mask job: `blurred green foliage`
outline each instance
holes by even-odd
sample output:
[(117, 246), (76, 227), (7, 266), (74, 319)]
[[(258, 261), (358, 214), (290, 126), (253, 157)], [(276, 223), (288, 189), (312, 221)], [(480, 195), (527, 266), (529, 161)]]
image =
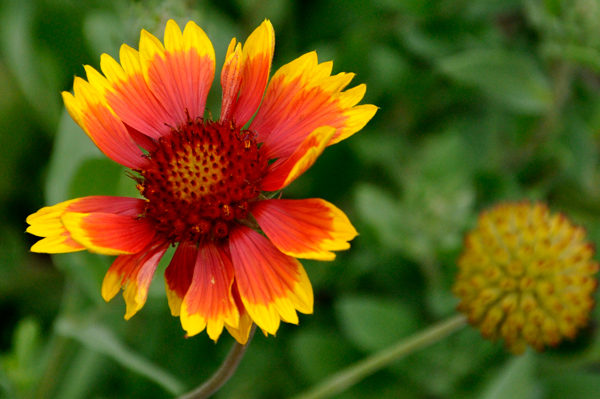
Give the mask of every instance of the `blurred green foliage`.
[[(297, 394), (338, 370), (453, 313), (457, 301), (450, 292), (464, 233), (473, 225), (479, 211), (502, 200), (541, 200), (587, 227), (592, 240), (600, 243), (600, 2), (596, 0), (301, 0), (147, 1), (3, 0), (0, 4), (0, 388), (0, 398), (168, 398), (196, 386), (216, 369), (234, 341), (225, 333), (215, 345), (204, 333), (187, 340), (177, 318), (170, 317), (159, 268), (144, 309), (128, 322), (123, 321), (124, 304), (120, 297), (107, 304), (100, 297), (100, 284), (111, 259), (83, 252), (49, 257), (27, 252), (35, 238), (25, 234), (25, 217), (43, 206), (83, 195), (137, 195), (133, 183), (121, 167), (106, 159), (65, 113), (59, 92), (71, 89), (73, 75), (84, 76), (83, 63), (98, 67), (101, 52), (116, 57), (122, 42), (136, 47), (142, 27), (161, 37), (167, 19), (173, 18), (181, 24), (192, 18), (207, 32), (215, 47), (219, 70), (231, 37), (243, 40), (265, 18), (271, 19), (276, 31), (275, 69), (315, 48), (322, 61), (334, 59), (334, 72), (356, 72), (355, 84), (366, 82), (368, 89), (364, 102), (381, 107), (375, 118), (358, 135), (327, 150), (312, 169), (283, 193), (288, 198), (321, 197), (333, 202), (347, 212), (361, 234), (333, 263), (304, 262), (316, 294), (315, 314), (301, 317), (299, 326), (283, 325), (275, 337), (256, 336), (235, 377), (215, 396), (219, 398), (281, 398)], [(542, 354), (530, 353), (516, 359), (469, 328), (369, 377), (338, 398), (596, 398), (600, 388), (598, 310), (578, 339)], [(209, 110), (219, 113), (220, 88), (216, 81), (209, 97)]]

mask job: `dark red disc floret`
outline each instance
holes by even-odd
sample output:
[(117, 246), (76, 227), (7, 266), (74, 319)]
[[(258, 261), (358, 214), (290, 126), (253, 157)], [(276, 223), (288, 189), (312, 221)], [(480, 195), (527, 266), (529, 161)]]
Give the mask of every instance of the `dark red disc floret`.
[(199, 119), (188, 122), (157, 140), (158, 148), (148, 154), (151, 166), (146, 169), (137, 171), (142, 177), (137, 187), (140, 192), (147, 200), (144, 215), (155, 220), (158, 233), (173, 243), (185, 240), (199, 242), (205, 239), (219, 240), (228, 236), (231, 225), (248, 217), (248, 203), (256, 199), (260, 193), (256, 183), (266, 172), (267, 162), (261, 158), (259, 149), (252, 133), (241, 129), (228, 121), (208, 121)]

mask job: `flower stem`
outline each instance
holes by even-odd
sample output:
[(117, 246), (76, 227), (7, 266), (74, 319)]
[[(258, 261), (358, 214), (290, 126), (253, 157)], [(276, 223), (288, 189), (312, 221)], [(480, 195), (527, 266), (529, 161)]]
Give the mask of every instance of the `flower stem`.
[(411, 354), (440, 340), (459, 330), (461, 328), (466, 325), (466, 317), (463, 315), (456, 315), (431, 327), (397, 343), (393, 346), (380, 351), (352, 365), (346, 369), (338, 372), (317, 385), (307, 392), (295, 397), (294, 399), (318, 399), (327, 398), (344, 391), (380, 369), (397, 360)]
[(252, 339), (256, 329), (256, 324), (254, 324), (251, 330), (247, 341), (245, 345), (242, 345), (237, 342), (235, 342), (232, 348), (224, 361), (218, 370), (213, 374), (211, 378), (194, 390), (177, 398), (178, 399), (204, 399), (209, 397), (217, 391), (233, 376), (249, 345)]

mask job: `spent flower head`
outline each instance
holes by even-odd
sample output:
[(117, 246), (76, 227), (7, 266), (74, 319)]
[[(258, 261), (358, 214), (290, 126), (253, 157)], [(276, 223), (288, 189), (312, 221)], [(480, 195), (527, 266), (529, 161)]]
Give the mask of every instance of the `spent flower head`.
[(586, 325), (594, 302), (592, 294), (598, 284), (594, 276), (600, 266), (592, 258), (594, 254), (593, 246), (585, 240), (586, 233), (584, 229), (573, 224), (562, 214), (551, 214), (545, 204), (522, 202), (502, 204), (481, 213), (476, 228), (466, 236), (464, 250), (458, 262), (459, 271), (452, 291), (461, 299), (458, 309), (467, 315), (470, 323), (479, 329), (484, 337), (494, 340), (503, 338), (506, 346), (512, 353), (519, 354), (525, 350), (527, 343), (540, 352), (546, 346), (555, 346), (564, 338), (573, 339), (579, 329)]
[(281, 320), (298, 324), (297, 312), (312, 313), (313, 295), (309, 279), (297, 258), (332, 260), (336, 256), (332, 251), (346, 250), (357, 233), (343, 212), (330, 203), (320, 199), (293, 200), (273, 199), (264, 194), (285, 188), (309, 168), (328, 145), (334, 144), (359, 131), (378, 110), (374, 105), (358, 105), (366, 91), (364, 83), (344, 92), (354, 75), (346, 72), (331, 76), (332, 62), (319, 63), (315, 52), (308, 53), (280, 68), (269, 81), (275, 38), (272, 25), (267, 19), (250, 35), (244, 45), (231, 40), (220, 78), (223, 94), (219, 121), (204, 119), (206, 99), (215, 73), (215, 50), (205, 33), (192, 21), (182, 31), (172, 19), (166, 25), (164, 43), (143, 29), (138, 51), (126, 45), (121, 46), (120, 63), (104, 53), (101, 58), (101, 73), (86, 65), (87, 80), (75, 77), (74, 94), (63, 92), (66, 110), (105, 155), (132, 170), (141, 198), (95, 196), (75, 199), (45, 208), (28, 217), (28, 232), (44, 238), (31, 247), (34, 252), (58, 253), (85, 250), (117, 257), (105, 276), (101, 295), (108, 301), (122, 289), (127, 308), (125, 318), (129, 319), (145, 304), (149, 286), (158, 263), (170, 245), (178, 246), (165, 274), (169, 307), (190, 336), (205, 330), (216, 341), (224, 327), (242, 344), (246, 342), (253, 321), (266, 333), (276, 334)]

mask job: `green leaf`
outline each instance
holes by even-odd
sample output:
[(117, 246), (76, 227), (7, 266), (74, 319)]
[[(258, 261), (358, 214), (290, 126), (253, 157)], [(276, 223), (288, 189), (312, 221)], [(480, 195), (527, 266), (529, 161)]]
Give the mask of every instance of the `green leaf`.
[(81, 165), (85, 163), (89, 159), (105, 157), (78, 125), (73, 121), (66, 110), (62, 114), (54, 146), (53, 154), (50, 162), (45, 191), (46, 193), (46, 202), (51, 205), (70, 199), (72, 183)]
[(13, 0), (6, 2), (0, 21), (0, 39), (3, 49), (3, 54), (20, 87), (28, 101), (35, 110), (43, 123), (50, 130), (54, 128), (60, 114), (60, 102), (58, 77), (51, 73), (57, 70), (54, 54), (47, 51), (43, 52), (35, 47), (33, 35), (35, 30), (35, 13), (33, 2), (29, 0)]
[(353, 354), (353, 348), (343, 339), (331, 333), (317, 330), (304, 330), (296, 335), (291, 344), (291, 352), (293, 356), (293, 360), (296, 367), (309, 382), (315, 383), (341, 369), (352, 362), (356, 358)]
[(52, 255), (52, 259), (53, 263), (60, 271), (73, 278), (76, 283), (95, 304), (100, 305), (105, 303), (101, 296), (101, 287), (104, 276), (110, 265), (110, 261), (114, 258), (92, 253), (85, 251), (72, 252), (74, 253), (56, 254)]
[(85, 347), (78, 351), (71, 364), (66, 375), (61, 381), (61, 385), (56, 395), (57, 398), (66, 399), (80, 399), (90, 396), (90, 392), (102, 377), (102, 371), (106, 369), (106, 361), (101, 354), (95, 351)]
[(16, 399), (17, 397), (15, 393), (9, 378), (6, 373), (3, 367), (0, 367), (0, 397), (7, 399)]
[(364, 351), (376, 351), (387, 347), (404, 337), (409, 335), (418, 329), (418, 320), (413, 310), (400, 302), (366, 297), (344, 297), (337, 302), (335, 306), (338, 320), (344, 333), (351, 342)]
[(22, 239), (23, 233), (6, 225), (0, 225), (0, 237), (2, 237), (0, 244), (0, 295), (4, 296), (11, 292), (20, 276), (15, 273), (24, 274), (21, 266), (24, 261), (25, 254), (27, 250)]
[(33, 148), (45, 139), (39, 137), (39, 133), (36, 129), (35, 121), (30, 118), (31, 111), (26, 105), (25, 100), (11, 73), (4, 62), (0, 59), (0, 126), (5, 127), (0, 135), (0, 202), (14, 195), (19, 191), (23, 175), (22, 162), (30, 153)]
[(535, 355), (529, 351), (521, 356), (512, 358), (506, 365), (502, 371), (494, 378), (484, 390), (479, 399), (503, 399), (526, 398), (535, 398), (537, 390), (536, 382), (534, 377), (535, 369)]
[(574, 399), (597, 399), (600, 391), (600, 375), (584, 372), (566, 374), (562, 373), (554, 378), (549, 378), (546, 383), (547, 389), (545, 399), (561, 399), (565, 398)]
[(174, 395), (180, 394), (184, 391), (185, 387), (183, 383), (166, 371), (155, 365), (145, 358), (126, 347), (112, 331), (103, 326), (90, 324), (86, 325), (79, 324), (66, 318), (63, 318), (56, 321), (55, 327), (58, 334), (71, 338), (76, 340), (85, 346), (98, 352), (112, 359), (121, 365), (149, 379), (162, 387), (168, 392)]
[[(401, 81), (409, 76), (409, 65), (406, 59), (397, 51), (393, 47), (384, 45), (377, 45), (372, 48), (370, 58), (374, 87), (382, 92), (392, 90), (400, 90), (400, 85)], [(370, 96), (376, 96), (382, 93), (373, 93), (370, 88)], [(370, 142), (373, 140), (365, 140)]]
[(578, 182), (582, 187), (586, 187), (592, 191), (596, 185), (596, 166), (598, 162), (599, 155), (595, 145), (596, 139), (595, 134), (585, 122), (577, 115), (571, 115), (568, 121), (565, 125), (565, 134), (562, 135), (560, 144), (556, 143), (555, 147), (549, 150), (555, 154), (562, 156), (564, 164), (564, 172)]
[(0, 378), (0, 384), (4, 386), (9, 392), (14, 388), (19, 392), (26, 392), (32, 388), (36, 381), (39, 375), (40, 341), (40, 327), (38, 322), (30, 317), (19, 321), (13, 336), (13, 340), (12, 351), (6, 356), (2, 358), (1, 365), (6, 374)]
[(364, 184), (357, 188), (356, 193), (356, 202), (360, 214), (367, 222), (373, 226), (375, 231), (383, 244), (391, 248), (404, 248), (405, 240), (401, 227), (403, 223), (403, 219), (398, 206), (399, 201), (394, 199), (382, 189), (376, 186)]
[(114, 58), (118, 59), (120, 45), (127, 41), (123, 29), (123, 22), (115, 12), (103, 10), (94, 10), (85, 16), (83, 24), (84, 35), (89, 46), (92, 50), (91, 54), (100, 54), (104, 53), (108, 54)]
[(463, 229), (470, 215), (475, 195), (469, 176), (470, 172), (467, 155), (462, 140), (454, 131), (438, 136), (434, 136), (412, 154), (408, 164), (396, 174), (404, 190), (402, 198), (397, 200), (380, 188), (369, 184), (360, 185), (356, 191), (357, 207), (365, 221), (372, 226), (383, 245), (391, 249), (400, 250), (406, 256), (418, 262), (433, 262), (440, 251), (454, 250), (461, 246)]
[(15, 339), (14, 346), (16, 358), (19, 364), (23, 365), (24, 367), (28, 368), (36, 363), (37, 352), (39, 348), (40, 328), (39, 324), (35, 320), (27, 318), (21, 321), (17, 327), (15, 334)]
[(438, 65), (442, 72), (458, 82), (475, 87), (491, 98), (520, 113), (532, 114), (545, 112), (552, 103), (552, 92), (549, 80), (538, 66), (533, 58), (523, 53), (514, 52), (498, 49), (475, 49), (447, 57), (441, 60)]
[(413, 14), (422, 17), (426, 17), (431, 16), (436, 5), (436, 2), (431, 2), (416, 0), (373, 0), (373, 6), (380, 7), (388, 11), (401, 12), (409, 14)]
[(592, 69), (596, 73), (600, 72), (600, 51), (596, 48), (589, 47), (572, 44), (566, 45), (549, 44), (543, 48), (543, 51), (550, 56), (554, 58), (558, 58), (564, 60)]
[[(117, 188), (120, 181), (121, 174), (124, 174), (124, 168), (117, 163), (107, 158), (91, 158), (83, 161), (73, 178), (69, 198), (76, 198), (93, 195), (108, 195), (115, 196), (117, 193)], [(129, 179), (131, 185), (134, 186), (133, 180)]]

